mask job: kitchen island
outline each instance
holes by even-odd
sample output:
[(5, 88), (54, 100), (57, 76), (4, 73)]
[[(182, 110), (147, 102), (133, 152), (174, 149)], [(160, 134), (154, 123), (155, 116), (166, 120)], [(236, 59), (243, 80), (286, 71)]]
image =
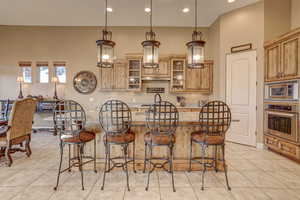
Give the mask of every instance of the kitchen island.
[[(188, 170), (188, 163), (190, 152), (190, 139), (191, 133), (195, 131), (200, 130), (200, 124), (198, 120), (198, 116), (201, 109), (200, 107), (183, 107), (178, 109), (180, 115), (179, 120), (178, 126), (175, 134), (176, 138), (176, 141), (174, 149), (174, 166), (175, 170)], [(148, 130), (146, 124), (145, 118), (145, 114), (146, 108), (136, 107), (135, 108), (131, 108), (132, 112), (133, 121), (131, 126), (131, 130), (135, 133), (135, 144), (136, 168), (139, 169), (143, 168), (144, 154), (145, 147), (144, 140), (144, 135)], [(104, 151), (103, 137), (104, 133), (100, 128), (100, 123), (94, 122), (92, 123), (88, 123), (88, 129), (98, 129), (97, 140), (97, 148), (98, 164), (103, 166), (104, 156), (105, 156)], [(153, 157), (166, 157), (168, 154), (168, 149), (165, 147), (155, 147), (153, 151)], [(116, 146), (112, 145), (111, 150), (112, 156), (121, 156), (122, 154), (120, 146)], [(193, 144), (193, 155), (199, 157), (201, 154), (200, 145)], [(88, 154), (93, 152), (93, 145), (89, 144), (86, 148), (86, 153)], [(210, 148), (206, 150), (208, 156), (214, 155), (214, 149)], [(201, 167), (198, 163), (197, 165), (193, 164), (193, 169), (200, 169)], [(132, 158), (132, 145), (131, 143), (129, 153)], [(220, 161), (218, 165), (221, 170), (223, 168)], [(218, 150), (219, 159), (222, 151)], [(192, 117), (195, 120), (191, 120)]]

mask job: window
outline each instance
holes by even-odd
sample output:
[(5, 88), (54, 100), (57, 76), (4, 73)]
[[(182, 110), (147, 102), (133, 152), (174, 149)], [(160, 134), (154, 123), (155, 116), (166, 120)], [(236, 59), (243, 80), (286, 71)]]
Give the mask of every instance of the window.
[(21, 68), (21, 76), (23, 77), (24, 83), (32, 83), (32, 73), (31, 62), (20, 62), (19, 65)]
[(48, 63), (37, 63), (38, 71), (38, 75), (39, 77), (38, 76), (39, 83), (49, 83), (49, 70)]
[(66, 67), (64, 62), (59, 62), (61, 63), (56, 62), (58, 63), (54, 63), (55, 71), (55, 75), (58, 79), (58, 82), (61, 83), (66, 83), (66, 74), (67, 72)]

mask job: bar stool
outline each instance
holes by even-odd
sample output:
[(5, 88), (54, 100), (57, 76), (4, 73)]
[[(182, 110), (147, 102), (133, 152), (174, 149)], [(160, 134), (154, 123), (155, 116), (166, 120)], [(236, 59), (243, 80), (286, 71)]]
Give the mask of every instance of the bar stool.
[[(156, 100), (154, 104), (150, 105), (149, 109), (146, 113), (146, 118), (147, 126), (150, 131), (144, 135), (145, 147), (144, 172), (146, 168), (146, 163), (148, 163), (148, 177), (146, 189), (144, 190), (148, 191), (149, 186), (150, 174), (157, 168), (161, 168), (170, 173), (171, 175), (173, 190), (175, 193), (173, 166), (173, 150), (175, 142), (175, 133), (178, 125), (179, 115), (177, 108), (171, 103), (167, 101)], [(168, 147), (169, 153), (168, 158), (152, 158), (153, 146), (163, 146)], [(158, 160), (156, 159), (166, 161), (162, 163), (155, 163), (151, 160)], [(169, 164), (169, 169), (166, 168), (165, 164)], [(148, 157), (147, 152), (149, 150), (150, 156)]]
[[(72, 100), (64, 100), (57, 102), (54, 111), (53, 118), (55, 122), (57, 130), (59, 134), (60, 144), (60, 160), (56, 187), (55, 185), (54, 190), (57, 190), (59, 182), (60, 176), (63, 172), (69, 171), (70, 173), (72, 167), (78, 167), (81, 174), (81, 182), (82, 190), (84, 190), (83, 177), (83, 173), (82, 166), (87, 163), (94, 162), (94, 170), (96, 174), (96, 143), (95, 134), (84, 129), (86, 121), (86, 115), (84, 110), (81, 105), (76, 102)], [(94, 140), (94, 156), (84, 156), (84, 147), (86, 143)], [(68, 161), (69, 165), (68, 168), (62, 170), (63, 153), (65, 144), (69, 146), (69, 152)], [(77, 149), (77, 156), (71, 158), (71, 150), (70, 152), (71, 145), (76, 145)], [(90, 159), (84, 162), (83, 161), (85, 158)]]
[[(193, 160), (203, 165), (202, 178), (202, 190), (204, 190), (204, 175), (206, 171), (206, 167), (214, 167), (216, 172), (218, 172), (217, 166), (218, 158), (217, 151), (218, 153), (218, 147), (221, 147), (222, 155), (223, 166), (225, 174), (226, 182), (228, 190), (232, 190), (229, 186), (227, 174), (227, 168), (225, 162), (225, 134), (229, 128), (231, 123), (231, 112), (229, 107), (224, 102), (218, 101), (212, 101), (203, 106), (201, 110), (199, 115), (199, 119), (201, 130), (192, 133), (190, 143), (190, 150), (189, 171), (191, 171), (191, 164)], [(199, 157), (192, 157), (192, 152), (193, 152), (192, 148), (193, 142), (201, 145), (202, 155), (199, 162)], [(214, 158), (206, 157), (206, 149), (210, 146), (214, 146)]]
[[(135, 133), (130, 130), (131, 122), (132, 124), (132, 117), (130, 109), (127, 104), (119, 100), (109, 100), (103, 104), (99, 113), (99, 121), (101, 126), (105, 133), (103, 139), (105, 147), (105, 168), (103, 174), (103, 181), (101, 189), (102, 190), (104, 189), (106, 173), (110, 172), (112, 170), (116, 167), (122, 167), (126, 174), (127, 186), (128, 191), (130, 191), (129, 183), (128, 166), (128, 162), (133, 162), (133, 169), (135, 173)], [(117, 145), (121, 146), (123, 153), (123, 157), (111, 157), (110, 149), (111, 145)], [(133, 145), (133, 157), (129, 158), (128, 148), (130, 143), (134, 144)], [(124, 159), (124, 162), (120, 163), (121, 162), (115, 162), (116, 159)]]

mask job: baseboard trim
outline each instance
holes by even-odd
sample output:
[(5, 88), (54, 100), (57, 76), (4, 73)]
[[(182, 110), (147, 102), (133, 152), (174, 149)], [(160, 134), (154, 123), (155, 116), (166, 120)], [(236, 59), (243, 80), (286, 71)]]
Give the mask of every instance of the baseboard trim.
[(256, 146), (257, 149), (264, 149), (264, 144), (262, 143), (257, 143)]

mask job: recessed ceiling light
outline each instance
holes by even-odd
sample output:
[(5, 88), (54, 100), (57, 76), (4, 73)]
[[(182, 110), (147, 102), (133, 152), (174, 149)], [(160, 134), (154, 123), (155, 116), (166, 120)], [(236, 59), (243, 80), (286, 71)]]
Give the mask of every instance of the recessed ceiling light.
[(191, 10), (188, 8), (183, 8), (182, 12), (185, 13), (189, 12)]
[(145, 12), (150, 12), (151, 10), (151, 9), (147, 7), (146, 9), (145, 7)]
[(109, 12), (113, 12), (113, 9), (109, 7), (107, 7), (107, 11)]
[(228, 0), (228, 3), (232, 3), (236, 1), (234, 0)]

